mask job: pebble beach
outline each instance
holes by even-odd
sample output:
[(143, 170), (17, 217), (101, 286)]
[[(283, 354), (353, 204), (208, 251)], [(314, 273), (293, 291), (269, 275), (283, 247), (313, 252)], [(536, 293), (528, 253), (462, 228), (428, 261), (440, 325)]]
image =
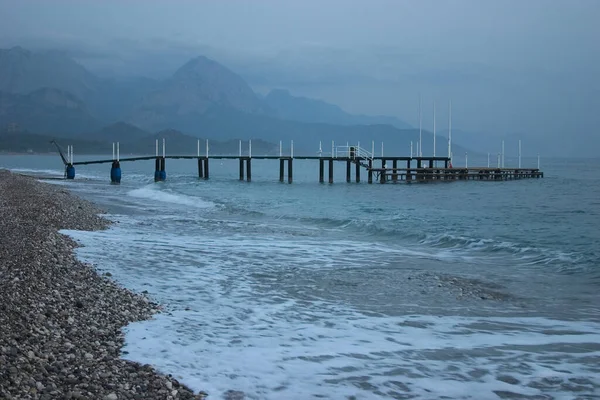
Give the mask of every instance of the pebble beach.
[(160, 306), (144, 296), (122, 288), (107, 275), (101, 276), (92, 266), (79, 262), (74, 255), (75, 242), (57, 231), (62, 229), (79, 230), (99, 230), (108, 228), (109, 222), (98, 215), (102, 212), (92, 204), (73, 195), (61, 187), (41, 182), (34, 178), (18, 175), (5, 170), (0, 170), (0, 307), (0, 399), (100, 399), (107, 400), (130, 399), (202, 399), (203, 393), (196, 394), (173, 378), (160, 374), (150, 366), (134, 363), (120, 358), (124, 340), (122, 328), (130, 322), (148, 319), (161, 310)]

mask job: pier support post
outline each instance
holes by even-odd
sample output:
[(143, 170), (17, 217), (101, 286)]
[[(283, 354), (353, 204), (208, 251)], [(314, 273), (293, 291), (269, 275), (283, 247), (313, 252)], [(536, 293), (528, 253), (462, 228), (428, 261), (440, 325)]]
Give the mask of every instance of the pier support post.
[(334, 170), (334, 161), (332, 157), (329, 161), (328, 171), (329, 177), (329, 183), (332, 184), (333, 184), (334, 180), (333, 176)]
[(290, 185), (293, 181), (293, 158), (289, 158), (291, 159), (288, 159), (288, 182)]
[(432, 159), (430, 160), (429, 161), (429, 168), (432, 169), (434, 168), (434, 160)]
[(393, 171), (392, 176), (392, 180), (393, 182), (397, 182), (398, 178), (398, 175), (396, 170), (397, 168), (397, 160), (393, 160), (392, 165)]
[(319, 160), (319, 183), (324, 183), (324, 161), (321, 157)]
[(373, 180), (373, 174), (372, 170), (373, 164), (371, 158), (368, 163), (369, 167), (368, 172), (368, 183), (371, 184), (372, 184)]
[(246, 159), (246, 166), (247, 172), (246, 170), (247, 176), (247, 181), (250, 182), (251, 180), (252, 171), (251, 170), (251, 158), (247, 158), (249, 159)]
[(75, 177), (75, 169), (71, 162), (66, 166), (65, 174), (67, 179), (74, 179)]
[(407, 166), (406, 177), (406, 181), (412, 181), (411, 163), (411, 159), (407, 160)]
[(161, 166), (160, 175), (161, 181), (165, 181), (166, 179), (166, 158), (163, 156), (161, 159)]
[(360, 167), (360, 162), (357, 160), (355, 164), (355, 177), (356, 183), (360, 183), (360, 171), (361, 165)]
[(161, 181), (161, 157), (159, 157), (157, 156), (155, 160), (155, 171), (154, 178), (155, 182)]
[(119, 184), (121, 180), (121, 176), (122, 174), (119, 161), (114, 160), (112, 164), (110, 173), (111, 183), (115, 184)]
[(204, 179), (209, 179), (209, 160), (207, 156), (203, 161), (204, 161)]
[(200, 178), (204, 178), (203, 165), (203, 159), (199, 158), (198, 159), (198, 177)]
[(351, 162), (352, 161), (348, 160), (346, 162), (346, 182), (349, 183), (351, 182)]
[(284, 168), (285, 160), (282, 158), (280, 158), (279, 175), (279, 181), (282, 182), (284, 181)]
[(241, 158), (239, 160), (239, 180), (242, 181), (244, 180), (244, 160), (245, 159)]

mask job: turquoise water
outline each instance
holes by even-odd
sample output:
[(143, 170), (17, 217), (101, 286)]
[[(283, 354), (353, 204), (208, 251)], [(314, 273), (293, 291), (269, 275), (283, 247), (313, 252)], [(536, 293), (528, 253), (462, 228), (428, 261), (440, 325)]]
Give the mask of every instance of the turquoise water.
[[(458, 182), (439, 184), (345, 184), (345, 164), (336, 164), (335, 184), (318, 184), (318, 162), (295, 160), (293, 185), (278, 183), (279, 165), (276, 161), (253, 161), (253, 182), (239, 182), (236, 161), (211, 161), (211, 180), (198, 180), (195, 161), (167, 160), (167, 182), (153, 183), (153, 161), (123, 163), (122, 185), (109, 185), (109, 165), (78, 167), (74, 182), (54, 181), (103, 206), (117, 225), (105, 232), (67, 232), (83, 244), (77, 254), (132, 289), (146, 290), (170, 312), (127, 328), (126, 358), (151, 364), (217, 399), (228, 390), (243, 391), (248, 399), (358, 398), (520, 398), (527, 395), (542, 398), (589, 398), (599, 395), (600, 353), (600, 191), (600, 160), (543, 160), (544, 179), (503, 182)], [(63, 176), (59, 157), (1, 156), (0, 166), (25, 173)], [(471, 166), (486, 161), (469, 159)], [(524, 166), (538, 163), (524, 159)]]

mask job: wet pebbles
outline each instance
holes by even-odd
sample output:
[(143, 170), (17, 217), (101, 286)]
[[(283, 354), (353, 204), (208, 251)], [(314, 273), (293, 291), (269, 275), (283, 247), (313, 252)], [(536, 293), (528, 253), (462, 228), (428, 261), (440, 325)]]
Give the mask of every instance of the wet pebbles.
[(159, 306), (142, 296), (121, 288), (107, 277), (100, 277), (93, 268), (76, 260), (73, 253), (75, 242), (58, 233), (58, 229), (95, 230), (107, 228), (108, 222), (97, 215), (99, 211), (91, 204), (70, 194), (59, 186), (42, 183), (34, 179), (0, 169), (0, 399), (200, 399), (202, 395), (196, 394), (173, 379), (159, 374), (147, 365), (142, 365), (120, 359), (123, 336), (121, 328), (130, 322), (149, 319)]

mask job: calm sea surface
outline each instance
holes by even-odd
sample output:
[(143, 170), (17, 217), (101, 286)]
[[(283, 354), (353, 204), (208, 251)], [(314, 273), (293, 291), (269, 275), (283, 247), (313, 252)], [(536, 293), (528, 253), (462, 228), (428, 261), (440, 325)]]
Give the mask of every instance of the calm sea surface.
[[(79, 166), (74, 182), (54, 181), (101, 205), (116, 224), (104, 232), (67, 232), (83, 245), (77, 254), (131, 289), (145, 291), (169, 310), (152, 320), (128, 326), (124, 358), (150, 364), (218, 400), (229, 391), (243, 392), (247, 399), (369, 399), (442, 398), (471, 399), (523, 398), (590, 399), (600, 397), (600, 160), (543, 160), (544, 179), (503, 182), (457, 182), (442, 184), (346, 184), (344, 163), (336, 164), (335, 184), (318, 184), (318, 162), (295, 160), (293, 185), (279, 183), (277, 161), (253, 161), (253, 183), (238, 182), (238, 162), (211, 160), (211, 180), (198, 180), (195, 161), (167, 160), (167, 182), (153, 183), (154, 161), (123, 163), (122, 185), (109, 185), (109, 165)], [(63, 175), (63, 168), (58, 156), (0, 156), (0, 167), (36, 175)], [(488, 163), (484, 160), (469, 160), (469, 165)], [(524, 166), (537, 164), (537, 160), (524, 160)]]

